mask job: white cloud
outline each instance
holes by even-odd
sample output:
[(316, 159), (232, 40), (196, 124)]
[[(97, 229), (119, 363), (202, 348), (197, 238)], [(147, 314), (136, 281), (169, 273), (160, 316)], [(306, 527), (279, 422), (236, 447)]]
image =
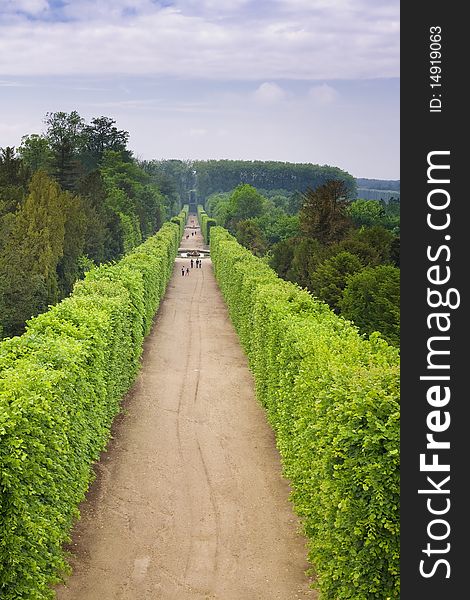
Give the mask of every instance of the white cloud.
[(28, 19), (17, 12), (22, 5), (39, 15), (47, 6), (46, 0), (23, 0), (14, 3), (9, 1), (6, 11), (10, 18), (0, 18), (0, 75), (113, 74), (149, 74), (196, 78), (245, 80), (310, 79), (344, 79), (399, 76), (399, 0), (388, 3), (344, 0), (314, 2), (310, 0), (273, 0), (259, 4), (242, 0), (227, 2), (181, 0), (173, 6), (164, 7), (150, 0), (76, 0), (59, 9), (46, 11), (47, 20)]
[(189, 135), (192, 137), (199, 137), (204, 136), (207, 134), (207, 130), (203, 128), (191, 128), (189, 131)]
[(323, 84), (314, 86), (309, 89), (308, 93), (309, 97), (317, 104), (322, 105), (327, 105), (331, 104), (335, 102), (339, 96), (338, 92), (331, 86), (325, 83)]
[(0, 87), (22, 87), (25, 85), (23, 84), (15, 81), (9, 80), (1, 80), (0, 78)]
[(3, 7), (0, 7), (2, 11), (9, 12), (24, 12), (31, 15), (37, 15), (45, 11), (49, 8), (49, 4), (47, 0), (6, 0)]
[(257, 102), (263, 104), (276, 104), (286, 99), (287, 95), (286, 91), (276, 83), (264, 82), (257, 89), (254, 93), (254, 97)]

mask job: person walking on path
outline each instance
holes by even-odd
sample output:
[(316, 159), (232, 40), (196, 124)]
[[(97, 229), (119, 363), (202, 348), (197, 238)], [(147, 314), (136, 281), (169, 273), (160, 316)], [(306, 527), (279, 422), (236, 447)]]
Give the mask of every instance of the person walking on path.
[(186, 270), (186, 275), (190, 276), (189, 275), (190, 271), (189, 272), (189, 267), (187, 267)]
[(181, 273), (183, 277), (185, 273), (184, 268), (183, 266), (181, 269)]
[(191, 259), (190, 263), (191, 265), (191, 270), (193, 268), (194, 262), (192, 258)]

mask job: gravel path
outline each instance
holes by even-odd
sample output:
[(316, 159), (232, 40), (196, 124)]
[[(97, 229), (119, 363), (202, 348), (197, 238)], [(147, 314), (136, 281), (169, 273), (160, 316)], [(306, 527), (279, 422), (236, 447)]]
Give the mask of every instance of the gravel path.
[[(252, 378), (214, 277), (210, 258), (203, 259), (201, 269), (191, 268), (189, 276), (181, 277), (181, 265), (189, 266), (189, 259), (178, 258), (166, 295), (145, 346), (142, 369), (113, 426), (113, 439), (96, 468), (97, 478), (81, 508), (82, 518), (75, 527), (71, 546), (73, 574), (56, 590), (58, 600), (275, 600), (316, 599), (306, 576), (305, 540), (297, 533), (298, 522), (288, 501), (289, 487), (281, 475), (279, 456), (265, 414), (255, 398)], [(193, 237), (189, 228), (189, 240), (183, 237), (182, 248), (204, 247), (198, 228)]]

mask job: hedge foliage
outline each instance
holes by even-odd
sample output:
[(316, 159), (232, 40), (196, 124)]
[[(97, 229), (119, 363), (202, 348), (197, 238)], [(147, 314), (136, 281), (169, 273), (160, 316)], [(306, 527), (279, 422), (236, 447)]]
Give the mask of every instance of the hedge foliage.
[(198, 205), (197, 212), (198, 216), (198, 220), (200, 225), (203, 238), (206, 244), (209, 244), (210, 240), (210, 228), (216, 225), (216, 220), (208, 216), (202, 205)]
[(216, 227), (211, 230), (211, 255), (217, 279), (227, 303), (230, 315), (247, 355), (255, 380), (257, 396), (267, 410), (268, 418), (274, 429), (286, 477), (291, 481), (293, 506), (301, 517), (309, 543), (309, 558), (316, 572), (322, 600), (398, 600), (399, 594), (399, 353), (375, 333), (368, 339), (361, 337), (353, 325), (334, 314), (328, 307), (297, 286), (282, 280), (261, 260), (244, 248), (224, 229)]
[(189, 205), (185, 204), (182, 208), (179, 214), (178, 215), (171, 218), (171, 222), (175, 223), (179, 226), (180, 230), (180, 234), (181, 238), (183, 236), (188, 217), (189, 213)]
[(54, 597), (50, 586), (69, 570), (62, 546), (67, 542), (81, 502), (93, 477), (92, 466), (106, 446), (113, 418), (119, 411), (120, 401), (133, 382), (138, 371), (143, 339), (148, 332), (172, 272), (180, 238), (180, 230), (174, 223), (166, 223), (156, 234), (115, 264), (94, 269), (75, 285), (72, 295), (29, 322), (23, 336), (8, 339), (0, 344), (0, 595), (3, 600), (40, 600)]

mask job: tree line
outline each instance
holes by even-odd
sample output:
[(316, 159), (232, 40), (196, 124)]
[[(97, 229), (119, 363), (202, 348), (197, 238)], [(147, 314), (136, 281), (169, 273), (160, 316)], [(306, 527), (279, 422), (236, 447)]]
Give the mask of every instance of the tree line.
[(241, 184), (248, 184), (259, 189), (273, 190), (282, 189), (291, 192), (299, 191), (304, 192), (309, 187), (317, 187), (331, 179), (338, 179), (343, 181), (348, 191), (348, 197), (356, 197), (356, 180), (348, 173), (334, 166), (270, 161), (224, 160), (152, 160), (142, 162), (143, 169), (152, 174), (160, 173), (171, 177), (175, 183), (181, 198), (188, 198), (190, 191), (194, 190), (197, 196), (197, 203), (203, 204), (210, 195), (230, 190)]
[(247, 184), (241, 184), (231, 191), (211, 195), (206, 201), (206, 211), (222, 226), (229, 230), (241, 244), (266, 261), (284, 279), (298, 284), (329, 305), (335, 313), (353, 321), (363, 333), (368, 334), (378, 330), (388, 342), (397, 346), (399, 342), (399, 231), (399, 201), (383, 202), (363, 199), (349, 200), (349, 189), (342, 180), (330, 180), (314, 189), (310, 187), (305, 193), (282, 190), (259, 190)]
[(76, 111), (47, 113), (44, 119), (44, 133), (24, 135), (18, 147), (0, 147), (0, 337), (22, 334), (26, 320), (70, 294), (74, 283), (92, 265), (116, 260), (158, 230), (163, 222), (180, 210), (178, 194), (172, 179), (161, 172), (154, 176), (142, 167), (127, 147), (129, 132), (117, 128), (114, 119), (104, 116), (93, 118), (88, 124)]

